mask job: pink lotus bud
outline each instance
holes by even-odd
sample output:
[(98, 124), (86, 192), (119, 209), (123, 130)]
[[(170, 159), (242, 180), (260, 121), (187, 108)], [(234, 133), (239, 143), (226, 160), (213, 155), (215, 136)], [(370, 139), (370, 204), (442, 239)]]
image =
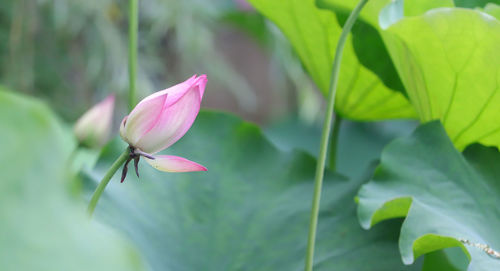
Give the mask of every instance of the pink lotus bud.
[(115, 98), (115, 95), (111, 95), (91, 108), (78, 119), (74, 127), (74, 132), (80, 144), (90, 147), (100, 147), (105, 144), (111, 132)]
[(180, 157), (172, 156), (151, 156), (154, 154), (170, 146), (180, 139), (189, 129), (192, 125), (200, 109), (201, 102), (207, 81), (206, 75), (202, 75), (198, 77), (194, 76), (179, 84), (164, 90), (155, 93), (145, 98), (133, 109), (129, 115), (124, 118), (120, 126), (120, 134), (123, 140), (127, 142), (131, 147), (131, 157), (134, 158), (141, 156), (146, 156), (148, 162), (158, 169), (164, 171), (175, 172), (198, 171), (207, 169), (202, 166)]

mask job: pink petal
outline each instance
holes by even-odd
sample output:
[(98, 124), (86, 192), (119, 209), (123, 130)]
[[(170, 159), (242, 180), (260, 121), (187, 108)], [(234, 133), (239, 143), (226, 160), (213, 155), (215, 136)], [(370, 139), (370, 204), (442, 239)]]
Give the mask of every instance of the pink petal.
[[(204, 92), (207, 80), (206, 74), (198, 77), (195, 75), (179, 84), (165, 90), (157, 92), (143, 99), (123, 121), (120, 127), (120, 134), (125, 141), (134, 146), (146, 152), (155, 153), (171, 145), (184, 135), (191, 126), (199, 111), (199, 105)], [(194, 94), (195, 91), (198, 95)]]
[(76, 123), (74, 129), (75, 134), (80, 142), (91, 145), (99, 146), (104, 144), (109, 136), (111, 130), (115, 99), (115, 95), (109, 95), (107, 98), (94, 106), (80, 117)]
[(156, 98), (156, 97), (161, 95), (168, 94), (168, 100), (164, 106), (169, 106), (177, 102), (183, 96), (193, 87), (198, 86), (198, 90), (200, 93), (200, 100), (203, 96), (204, 92), (207, 81), (207, 75), (202, 75), (198, 77), (194, 75), (183, 82), (164, 90), (155, 93), (145, 98), (143, 101), (147, 101), (147, 100)]
[(194, 84), (198, 86), (200, 93), (200, 98), (202, 98), (204, 93), (207, 82), (207, 76), (204, 74), (203, 74), (197, 78)]
[(140, 139), (134, 146), (145, 152), (153, 154), (170, 146), (182, 137), (189, 129), (192, 125), (200, 109), (201, 98), (200, 95), (201, 93), (198, 86), (194, 86), (175, 102), (169, 106), (164, 107), (162, 111), (158, 116), (156, 124), (144, 135)]
[(152, 98), (142, 100), (123, 121), (122, 123), (123, 127), (120, 127), (121, 133), (122, 138), (128, 143), (135, 146), (139, 140), (155, 126), (163, 109), (165, 102), (167, 98), (168, 94), (164, 93), (163, 95), (158, 95)]
[(181, 172), (204, 171), (208, 171), (204, 166), (181, 157), (168, 155), (160, 155), (156, 156), (154, 160), (146, 158), (145, 159), (151, 166), (158, 170), (168, 172)]
[(120, 136), (125, 140), (126, 138), (125, 129), (125, 125), (128, 118), (128, 115), (124, 117), (121, 122), (119, 132), (120, 132)]

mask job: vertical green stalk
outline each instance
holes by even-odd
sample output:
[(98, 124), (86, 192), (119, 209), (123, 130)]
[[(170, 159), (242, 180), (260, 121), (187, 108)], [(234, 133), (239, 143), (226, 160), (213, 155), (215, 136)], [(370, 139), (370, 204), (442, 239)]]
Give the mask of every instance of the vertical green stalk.
[(138, 19), (138, 0), (129, 0), (129, 109), (132, 110), (135, 106), (137, 102), (136, 87), (136, 82), (137, 60), (137, 53)]
[[(137, 103), (136, 86), (137, 60), (137, 47), (138, 25), (138, 0), (129, 0), (129, 72), (129, 109), (132, 110)], [(128, 147), (117, 159), (108, 170), (94, 192), (88, 206), (88, 213), (91, 218), (92, 216), (97, 204), (105, 188), (118, 169), (126, 162), (129, 157), (130, 151)]]
[(328, 157), (328, 168), (333, 171), (337, 170), (336, 169), (337, 148), (338, 144), (340, 128), (342, 120), (342, 119), (337, 113), (334, 120), (333, 119), (334, 124), (332, 132), (332, 134), (329, 146)]
[(307, 271), (313, 271), (314, 255), (314, 251), (320, 201), (325, 164), (332, 121), (334, 110), (334, 105), (337, 85), (342, 53), (348, 35), (361, 10), (368, 0), (360, 0), (359, 2), (352, 12), (344, 25), (336, 47), (335, 57), (333, 63), (329, 92), (327, 100), (327, 109), (324, 120), (321, 140), (320, 145), (320, 150), (316, 169), (314, 189), (313, 199), (311, 211), (310, 224), (306, 254), (305, 269)]
[(116, 172), (126, 161), (129, 157), (130, 151), (128, 147), (127, 148), (117, 159), (108, 170), (97, 187), (93, 194), (88, 207), (88, 211), (89, 217), (92, 217), (93, 213), (100, 198), (105, 188), (113, 176)]

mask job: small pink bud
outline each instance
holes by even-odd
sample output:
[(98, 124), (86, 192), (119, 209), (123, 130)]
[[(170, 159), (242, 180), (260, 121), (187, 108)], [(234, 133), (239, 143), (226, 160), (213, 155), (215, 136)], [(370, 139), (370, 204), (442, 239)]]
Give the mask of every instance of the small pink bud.
[[(202, 99), (207, 81), (206, 75), (197, 76), (195, 75), (181, 83), (167, 89), (152, 94), (144, 99), (132, 110), (130, 114), (123, 119), (120, 128), (120, 134), (123, 140), (131, 146), (131, 157), (144, 156), (153, 158), (151, 155), (169, 147), (181, 138), (191, 127), (199, 112)], [(182, 172), (207, 170), (204, 167), (181, 157), (171, 156), (154, 156), (154, 159), (147, 159), (156, 169), (172, 172)]]
[(100, 147), (104, 145), (110, 135), (114, 108), (115, 96), (111, 95), (105, 99), (91, 108), (91, 109), (84, 113), (77, 121), (74, 127), (74, 132), (80, 144), (90, 147)]

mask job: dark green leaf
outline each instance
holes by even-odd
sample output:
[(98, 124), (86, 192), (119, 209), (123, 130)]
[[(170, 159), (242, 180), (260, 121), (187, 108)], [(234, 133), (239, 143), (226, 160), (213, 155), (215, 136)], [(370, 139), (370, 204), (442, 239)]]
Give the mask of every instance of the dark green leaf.
[(460, 247), (452, 247), (432, 252), (425, 255), (422, 271), (459, 271), (466, 270), (468, 265), (468, 259)]
[[(409, 135), (417, 125), (417, 121), (403, 121), (399, 120), (395, 121), (373, 122), (364, 123), (360, 122), (353, 122), (346, 120), (342, 120), (337, 148), (337, 161), (336, 170), (340, 173), (353, 179), (359, 179), (369, 166), (380, 157), (380, 154), (385, 145), (397, 137)], [(318, 156), (321, 133), (321, 128), (319, 125), (307, 124), (296, 118), (291, 118), (273, 124), (264, 130), (265, 134), (276, 146), (285, 151), (290, 151), (294, 149), (305, 151), (314, 156)]]
[(500, 225), (500, 183), (497, 178), (500, 174), (500, 153), (494, 148), (488, 148), (478, 145), (474, 145), (467, 149), (464, 156), (456, 150), (439, 122), (435, 121), (421, 126), (409, 137), (396, 140), (383, 150), (381, 164), (377, 169), (372, 181), (362, 187), (358, 195), (359, 202), (358, 213), (362, 226), (368, 228), (385, 219), (407, 216), (402, 226), (399, 244), (404, 263), (412, 263), (414, 259), (426, 253), (445, 248), (457, 246), (462, 247), (471, 260), (468, 270), (496, 270), (500, 268), (500, 260), (490, 256), (484, 251), (472, 245), (463, 245), (461, 239), (479, 245), (490, 245), (495, 251), (500, 251), (500, 236), (498, 232)]
[[(105, 192), (106, 196), (98, 205), (96, 212), (98, 218), (125, 232), (141, 249), (153, 270), (287, 270), (303, 270), (312, 194), (315, 159), (302, 153), (279, 151), (264, 138), (258, 127), (222, 113), (202, 112), (188, 134), (168, 150), (168, 153), (182, 156), (205, 165), (209, 171), (177, 174), (156, 171), (143, 161), (140, 164), (140, 179), (131, 173), (123, 184), (119, 184), (119, 176), (115, 176)], [(357, 222), (353, 197), (361, 182), (349, 181), (340, 176), (327, 172), (324, 187), (317, 242), (315, 270), (404, 270), (396, 248), (397, 229), (401, 224), (397, 221), (371, 231), (363, 231)], [(96, 170), (91, 176), (99, 176), (126, 146), (117, 140), (106, 148)]]
[(478, 7), (482, 8), (483, 7), (488, 3), (493, 3), (500, 4), (500, 1), (498, 0), (454, 0), (455, 4), (457, 7), (472, 8)]

